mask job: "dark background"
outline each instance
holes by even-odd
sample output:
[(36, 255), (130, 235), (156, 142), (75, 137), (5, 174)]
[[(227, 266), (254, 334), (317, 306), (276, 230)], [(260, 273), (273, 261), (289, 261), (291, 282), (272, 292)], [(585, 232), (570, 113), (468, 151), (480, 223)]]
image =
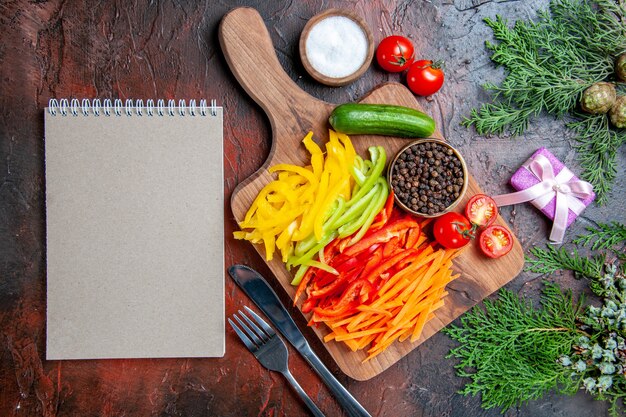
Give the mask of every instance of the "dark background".
[[(224, 131), (226, 202), (235, 186), (255, 171), (268, 156), (270, 135), (269, 123), (259, 107), (241, 89), (227, 67), (217, 40), (218, 22), (227, 11), (241, 4), (256, 8), (264, 18), (284, 69), (302, 89), (314, 96), (335, 103), (355, 101), (381, 82), (402, 80), (401, 75), (384, 73), (374, 64), (356, 83), (340, 88), (325, 87), (313, 81), (304, 71), (297, 52), (299, 35), (309, 17), (332, 6), (352, 9), (368, 22), (377, 41), (390, 34), (404, 34), (413, 40), (420, 57), (445, 60), (447, 80), (442, 90), (430, 100), (419, 98), (420, 104), (433, 116), (445, 137), (464, 154), (470, 170), (486, 192), (494, 194), (512, 191), (507, 182), (513, 172), (540, 146), (546, 146), (574, 172), (580, 172), (572, 146), (572, 136), (562, 121), (539, 117), (523, 137), (483, 137), (459, 125), (470, 109), (489, 99), (479, 86), (485, 82), (502, 80), (503, 72), (492, 64), (483, 43), (492, 37), (481, 18), (500, 14), (511, 20), (534, 17), (548, 0), (492, 1), (487, 0), (409, 1), (222, 1), (218, 2), (174, 1), (12, 1), (0, 0), (0, 416), (307, 416), (307, 411), (280, 375), (263, 370), (228, 328), (226, 355), (220, 359), (45, 361), (45, 213), (43, 109), (51, 98), (156, 98), (215, 99), (225, 108)], [(464, 381), (454, 376), (453, 361), (443, 358), (453, 343), (446, 335), (438, 334), (379, 376), (359, 383), (341, 374), (312, 332), (307, 329), (305, 333), (322, 359), (373, 416), (499, 416), (499, 410), (481, 410), (479, 398), (456, 395)], [(505, 413), (509, 416), (607, 416), (606, 406), (581, 392), (574, 397), (552, 395)], [(546, 243), (550, 222), (528, 203), (502, 210), (525, 249)], [(591, 205), (566, 233), (569, 241), (587, 226), (611, 220), (625, 222), (623, 168), (626, 157), (623, 148), (619, 156), (620, 176), (606, 206)], [(303, 360), (292, 350), (290, 365), (296, 377), (328, 416), (342, 415), (338, 405)], [(226, 203), (226, 264), (247, 263), (269, 276), (269, 271), (250, 245), (230, 238), (236, 225)], [(516, 292), (536, 298), (543, 277), (523, 272), (506, 287)], [(226, 282), (226, 315), (250, 303), (227, 277)], [(567, 274), (557, 274), (550, 279), (579, 292), (586, 285)], [(306, 326), (301, 316), (295, 315), (301, 328)]]

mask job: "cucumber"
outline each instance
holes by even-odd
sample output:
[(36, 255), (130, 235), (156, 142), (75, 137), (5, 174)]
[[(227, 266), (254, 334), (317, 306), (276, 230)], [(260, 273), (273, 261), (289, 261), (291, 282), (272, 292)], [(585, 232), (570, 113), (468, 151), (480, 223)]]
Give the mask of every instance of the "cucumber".
[(330, 125), (338, 132), (346, 134), (369, 134), (413, 138), (417, 137), (422, 138), (429, 137), (434, 133), (435, 123), (433, 119), (424, 113), (411, 108), (393, 105), (348, 103), (337, 106), (332, 112), (329, 118)]

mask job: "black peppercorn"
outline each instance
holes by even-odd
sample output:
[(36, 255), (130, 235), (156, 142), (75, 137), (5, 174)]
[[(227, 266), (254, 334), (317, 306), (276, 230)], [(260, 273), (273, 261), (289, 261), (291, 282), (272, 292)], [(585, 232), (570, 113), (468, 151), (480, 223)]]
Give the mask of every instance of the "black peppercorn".
[(391, 184), (399, 200), (407, 207), (416, 212), (427, 214), (436, 214), (444, 211), (459, 198), (462, 187), (466, 179), (463, 172), (461, 161), (451, 148), (437, 142), (427, 142), (408, 147), (399, 155), (390, 173), (392, 180)]

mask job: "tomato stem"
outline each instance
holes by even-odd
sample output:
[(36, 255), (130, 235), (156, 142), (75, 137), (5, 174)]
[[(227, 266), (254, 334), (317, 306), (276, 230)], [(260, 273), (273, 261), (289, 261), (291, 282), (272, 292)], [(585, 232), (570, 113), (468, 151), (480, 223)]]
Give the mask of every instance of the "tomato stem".
[(413, 54), (410, 58), (405, 57), (404, 53), (405, 51), (403, 47), (401, 46), (399, 41), (396, 41), (396, 43), (400, 52), (400, 55), (390, 55), (396, 60), (394, 61), (389, 61), (390, 64), (399, 66), (403, 66), (413, 58)]
[(435, 61), (428, 61), (429, 63), (422, 65), (416, 68), (422, 69), (422, 70), (427, 68), (440, 69), (444, 69), (445, 64), (445, 60), (439, 60)]
[(436, 60), (438, 61), (433, 61), (429, 66), (434, 69), (444, 69), (445, 67), (445, 61), (443, 60)]
[(472, 228), (468, 229), (466, 228), (464, 223), (455, 221), (455, 222), (450, 223), (455, 227), (456, 232), (468, 239), (474, 239), (476, 234), (477, 226), (478, 225), (472, 224)]

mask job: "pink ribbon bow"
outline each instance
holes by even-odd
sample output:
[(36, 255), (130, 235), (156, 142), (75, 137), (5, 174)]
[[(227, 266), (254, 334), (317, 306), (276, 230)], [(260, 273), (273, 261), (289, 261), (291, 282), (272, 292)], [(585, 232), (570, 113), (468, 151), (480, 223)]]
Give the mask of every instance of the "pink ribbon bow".
[(556, 198), (555, 214), (549, 239), (554, 243), (561, 243), (566, 229), (569, 209), (578, 216), (586, 206), (580, 201), (593, 194), (593, 187), (590, 183), (580, 180), (573, 180), (574, 174), (565, 166), (556, 176), (550, 161), (544, 156), (540, 154), (535, 156), (528, 166), (528, 170), (536, 176), (540, 182), (524, 190), (512, 193), (500, 195), (493, 197), (498, 207), (531, 201), (538, 209), (543, 209), (552, 199)]

